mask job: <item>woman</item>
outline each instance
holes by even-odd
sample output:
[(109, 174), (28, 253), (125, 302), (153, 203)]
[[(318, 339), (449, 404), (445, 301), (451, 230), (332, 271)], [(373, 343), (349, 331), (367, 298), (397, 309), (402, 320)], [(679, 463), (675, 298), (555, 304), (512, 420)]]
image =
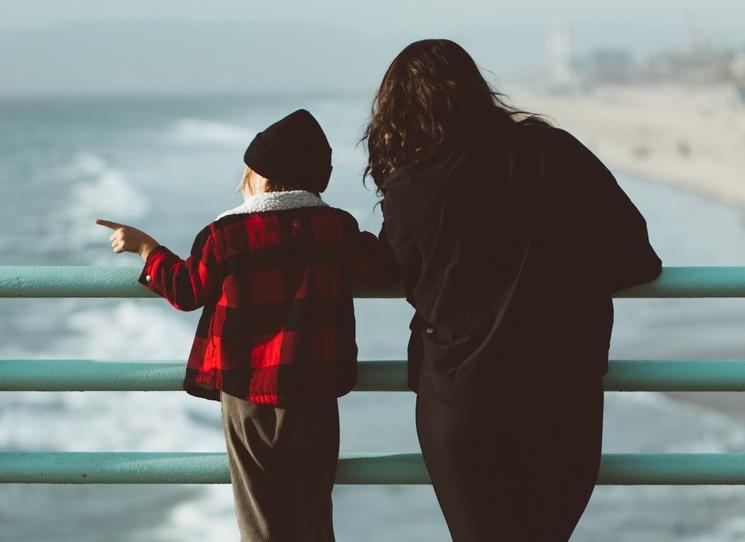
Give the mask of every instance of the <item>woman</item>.
[(617, 290), (656, 278), (662, 264), (649, 243), (645, 220), (600, 161), (574, 137), (537, 117), (509, 107), (484, 79), (470, 55), (449, 40), (424, 40), (409, 45), (396, 57), (383, 78), (365, 134), (370, 158), (365, 174), (371, 176), (383, 198), (384, 232), (402, 268), (407, 299), (415, 308), (409, 347), (409, 385), (417, 394), (416, 425), (423, 456), (454, 541), (564, 541), (569, 538), (592, 493), (600, 462), (603, 400), (602, 377), (606, 373), (613, 314), (612, 295)]

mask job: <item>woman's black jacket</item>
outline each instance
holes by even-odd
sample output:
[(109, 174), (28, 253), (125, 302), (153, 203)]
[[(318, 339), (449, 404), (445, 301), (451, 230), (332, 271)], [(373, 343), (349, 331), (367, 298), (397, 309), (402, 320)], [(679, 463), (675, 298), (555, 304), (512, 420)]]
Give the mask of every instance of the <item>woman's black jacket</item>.
[(486, 121), (444, 144), (423, 161), (398, 169), (384, 181), (384, 233), (402, 268), (406, 297), (417, 311), (412, 321), (409, 348), (409, 386), (421, 395), (452, 402), (470, 403), (488, 399), (515, 386), (550, 385), (585, 377), (598, 378), (606, 373), (613, 316), (612, 294), (620, 289), (654, 279), (661, 272), (661, 262), (649, 242), (645, 220), (605, 166), (584, 146), (566, 131), (545, 125), (503, 125)]

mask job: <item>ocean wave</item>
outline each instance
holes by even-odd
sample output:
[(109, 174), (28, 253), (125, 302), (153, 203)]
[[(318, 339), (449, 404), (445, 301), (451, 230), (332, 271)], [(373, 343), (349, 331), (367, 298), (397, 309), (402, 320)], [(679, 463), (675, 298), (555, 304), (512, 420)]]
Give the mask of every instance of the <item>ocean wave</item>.
[(112, 167), (103, 159), (93, 154), (81, 153), (76, 158), (71, 170), (73, 178), (79, 182), (73, 186), (72, 193), (74, 201), (71, 212), (83, 212), (93, 209), (106, 213), (115, 213), (130, 217), (138, 217), (144, 215), (150, 205), (146, 197), (138, 191), (121, 170)]
[(95, 359), (165, 359), (169, 358), (186, 359), (193, 336), (193, 329), (163, 300), (127, 300), (113, 302), (88, 300), (81, 301), (77, 309), (69, 313), (65, 320), (65, 325), (69, 333), (57, 340), (54, 349), (60, 356), (72, 351)]
[[(0, 449), (15, 450), (95, 451), (117, 450), (138, 451), (224, 451), (219, 404), (188, 396), (184, 393), (110, 392), (59, 393), (10, 392), (0, 395)], [(167, 307), (161, 307), (149, 302), (127, 300), (119, 302), (84, 300), (78, 308), (63, 315), (53, 311), (45, 316), (65, 320), (66, 333), (47, 340), (43, 352), (35, 352), (35, 357), (66, 359), (185, 359), (193, 337), (193, 328)], [(211, 420), (211, 423), (194, 423), (195, 413), (202, 420)]]
[(650, 452), (721, 453), (745, 447), (745, 425), (728, 414), (702, 406), (677, 400), (658, 392), (624, 392), (620, 393), (607, 393), (605, 397), (605, 426), (603, 448), (605, 452)]
[[(239, 533), (234, 513), (234, 506), (232, 488), (228, 485), (222, 486), (205, 486), (200, 493), (188, 501), (184, 501), (169, 509), (162, 524), (148, 533), (152, 540), (160, 542), (201, 542), (205, 540), (239, 540)], [(209, 522), (204, 520), (210, 518)]]
[(144, 216), (150, 206), (148, 199), (130, 181), (122, 171), (111, 166), (101, 157), (88, 153), (79, 153), (65, 172), (71, 184), (68, 196), (70, 200), (62, 211), (70, 224), (71, 232), (64, 232), (69, 241), (80, 247), (92, 242), (100, 243), (103, 238), (99, 227), (94, 225), (94, 220), (99, 217), (121, 220), (135, 219)]
[[(0, 395), (0, 449), (24, 451), (74, 451), (225, 452), (219, 403), (191, 397), (183, 392), (79, 392), (61, 393), (9, 392)], [(64, 333), (49, 337), (33, 353), (37, 358), (84, 359), (185, 359), (193, 337), (193, 326), (162, 301), (102, 300), (70, 300), (63, 309), (56, 306), (37, 318), (64, 322)], [(24, 486), (17, 492), (21, 497), (54, 504), (60, 514), (74, 514), (82, 510), (95, 510), (104, 515), (115, 509), (135, 519), (131, 540), (173, 541), (238, 540), (230, 485), (195, 487), (187, 493), (181, 486), (150, 488), (135, 500), (128, 498), (127, 488), (102, 491), (101, 486), (74, 488), (76, 510), (69, 509), (58, 493), (47, 491), (47, 486)], [(23, 511), (8, 508), (11, 532), (30, 532), (22, 525)], [(90, 541), (104, 532), (104, 526), (88, 522), (84, 532), (60, 538), (68, 541), (90, 532)], [(145, 517), (143, 505), (156, 510), (162, 516), (155, 525), (138, 525)], [(54, 527), (45, 524), (38, 529), (50, 534)]]
[(228, 145), (232, 146), (247, 145), (255, 135), (256, 132), (248, 128), (220, 121), (191, 118), (185, 118), (177, 121), (170, 131), (170, 139), (180, 143), (195, 144)]

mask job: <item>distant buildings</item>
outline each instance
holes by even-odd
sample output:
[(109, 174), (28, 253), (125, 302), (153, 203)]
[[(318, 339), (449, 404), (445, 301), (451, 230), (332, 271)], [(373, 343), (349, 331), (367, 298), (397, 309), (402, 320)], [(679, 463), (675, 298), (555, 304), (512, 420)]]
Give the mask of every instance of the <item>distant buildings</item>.
[(657, 53), (642, 59), (635, 58), (630, 51), (619, 47), (600, 47), (581, 54), (575, 54), (572, 49), (571, 35), (566, 28), (557, 28), (549, 33), (547, 44), (549, 67), (549, 86), (554, 93), (566, 93), (601, 85), (664, 83), (697, 84), (732, 84), (737, 91), (741, 101), (745, 104), (745, 48), (717, 50), (699, 29), (695, 17), (690, 13), (685, 20), (684, 29), (685, 38), (680, 50)]
[[(568, 67), (557, 68), (557, 63), (552, 67), (551, 87), (555, 90), (587, 89), (598, 85), (671, 83), (690, 84), (731, 84), (736, 88), (741, 101), (745, 104), (745, 48), (738, 50), (716, 50), (706, 47), (694, 50), (666, 52), (655, 54), (643, 59), (636, 59), (629, 51), (622, 48), (597, 48), (580, 55), (572, 56)], [(558, 78), (559, 73), (570, 73), (571, 77), (563, 76)]]
[(599, 48), (574, 59), (575, 70), (585, 86), (599, 84), (619, 84), (628, 83), (638, 79), (639, 69), (630, 52), (624, 49), (612, 48)]
[(717, 51), (705, 49), (686, 52), (672, 52), (655, 55), (649, 58), (646, 64), (640, 71), (640, 76), (644, 79), (651, 81), (667, 81), (696, 84), (719, 83), (731, 80), (731, 67), (734, 51)]

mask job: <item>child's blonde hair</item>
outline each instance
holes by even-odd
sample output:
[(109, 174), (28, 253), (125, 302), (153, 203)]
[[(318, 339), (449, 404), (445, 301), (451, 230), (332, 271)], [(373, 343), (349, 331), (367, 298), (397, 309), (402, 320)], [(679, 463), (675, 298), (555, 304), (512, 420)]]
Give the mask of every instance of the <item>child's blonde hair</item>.
[[(287, 184), (280, 183), (267, 179), (266, 190), (268, 192), (277, 192), (299, 190), (300, 188)], [(253, 169), (247, 166), (241, 179), (235, 191), (236, 192), (242, 192), (250, 182), (252, 176), (257, 174)]]

